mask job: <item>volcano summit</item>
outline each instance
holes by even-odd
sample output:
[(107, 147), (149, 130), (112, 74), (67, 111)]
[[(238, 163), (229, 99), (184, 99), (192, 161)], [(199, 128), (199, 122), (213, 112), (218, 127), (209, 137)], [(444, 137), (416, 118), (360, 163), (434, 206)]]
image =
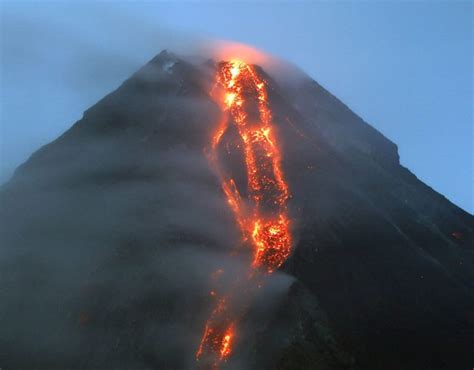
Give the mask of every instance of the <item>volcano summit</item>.
[(1, 189), (0, 367), (4, 369), (235, 369), (416, 370), (471, 369), (474, 363), (472, 347), (474, 340), (474, 218), (426, 185), (400, 164), (397, 146), (353, 113), (350, 109), (302, 72), (264, 68), (244, 60), (209, 60), (204, 62), (163, 51), (115, 90), (85, 112), (83, 117), (59, 138), (35, 152)]

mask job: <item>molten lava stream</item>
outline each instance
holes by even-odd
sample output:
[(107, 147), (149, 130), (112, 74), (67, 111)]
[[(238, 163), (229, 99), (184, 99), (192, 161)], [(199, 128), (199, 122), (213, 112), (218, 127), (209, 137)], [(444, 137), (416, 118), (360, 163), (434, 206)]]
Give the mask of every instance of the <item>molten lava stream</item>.
[[(252, 246), (253, 259), (248, 276), (236, 282), (226, 295), (218, 299), (217, 304), (206, 324), (196, 357), (203, 368), (217, 369), (222, 361), (226, 361), (231, 354), (235, 342), (237, 321), (244, 315), (251, 296), (255, 293), (261, 282), (259, 272), (270, 274), (280, 267), (291, 253), (291, 244), (290, 223), (287, 213), (287, 203), (289, 192), (281, 166), (281, 152), (273, 129), (272, 114), (268, 101), (266, 83), (258, 74), (254, 67), (240, 61), (220, 62), (215, 83), (225, 92), (220, 102), (226, 115), (214, 132), (211, 145), (210, 160), (217, 171), (230, 208), (242, 233), (243, 240)], [(239, 143), (235, 146), (241, 145), (246, 169), (248, 196), (244, 199), (239, 192), (232, 174), (225, 173), (220, 166), (218, 147), (228, 129), (232, 124), (237, 130)]]

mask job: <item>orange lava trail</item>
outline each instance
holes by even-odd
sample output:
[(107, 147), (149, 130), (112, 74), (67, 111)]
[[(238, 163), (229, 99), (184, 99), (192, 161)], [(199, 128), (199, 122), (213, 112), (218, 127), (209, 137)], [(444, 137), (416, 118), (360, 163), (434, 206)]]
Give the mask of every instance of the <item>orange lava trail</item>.
[[(254, 271), (270, 274), (280, 267), (290, 255), (292, 244), (287, 206), (289, 191), (281, 166), (281, 153), (273, 125), (271, 109), (268, 100), (266, 81), (260, 77), (254, 67), (241, 61), (232, 61), (219, 63), (216, 81), (225, 93), (219, 101), (225, 112), (225, 117), (218, 125), (212, 137), (210, 159), (218, 170), (224, 193), (241, 231), (244, 242), (248, 242), (253, 249), (253, 259), (248, 282), (256, 284)], [(230, 292), (220, 299), (207, 322), (196, 356), (197, 362), (206, 357), (206, 368), (217, 369), (220, 363), (228, 358), (232, 352), (235, 336), (236, 322), (239, 318), (239, 310), (232, 307), (231, 297), (239, 292)], [(238, 147), (242, 146), (247, 178), (247, 197), (242, 197), (232, 176), (223, 172), (219, 165), (219, 145), (227, 131), (233, 124), (238, 134)]]

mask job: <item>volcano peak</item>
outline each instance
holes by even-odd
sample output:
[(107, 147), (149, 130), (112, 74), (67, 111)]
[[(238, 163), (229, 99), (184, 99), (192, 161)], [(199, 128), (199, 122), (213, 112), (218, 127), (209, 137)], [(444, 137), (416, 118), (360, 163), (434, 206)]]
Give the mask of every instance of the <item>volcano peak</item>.
[(232, 62), (231, 54), (212, 55), (212, 63), (163, 51), (85, 113), (83, 117), (57, 139), (37, 151), (0, 190), (3, 257), (0, 262), (2, 301), (0, 308), (0, 365), (12, 369), (190, 369), (216, 363), (224, 369), (329, 369), (374, 370), (395, 368), (425, 370), (472, 368), (474, 334), (471, 309), (474, 305), (473, 217), (430, 188), (399, 164), (398, 147), (307, 75), (290, 82), (258, 61)]

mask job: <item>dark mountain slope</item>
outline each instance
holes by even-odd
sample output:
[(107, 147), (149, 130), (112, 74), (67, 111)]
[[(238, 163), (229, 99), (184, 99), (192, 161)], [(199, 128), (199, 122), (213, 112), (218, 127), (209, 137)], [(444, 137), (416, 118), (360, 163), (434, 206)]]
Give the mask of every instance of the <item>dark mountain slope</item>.
[(472, 349), (473, 329), (473, 217), (451, 203), (423, 183), (399, 164), (396, 146), (365, 123), (313, 81), (308, 81), (301, 86), (287, 95), (306, 120), (302, 121), (307, 137), (322, 137), (340, 162), (336, 165), (315, 159), (315, 171), (294, 184), (295, 201), (300, 193), (306, 197), (301, 213), (303, 223), (300, 242), (289, 268), (290, 272), (317, 293), (321, 303), (344, 340), (355, 349), (364, 368), (450, 369), (467, 368), (473, 361)]
[[(2, 233), (0, 327), (0, 368), (13, 369), (193, 369), (195, 352), (206, 316), (213, 305), (207, 293), (212, 289), (209, 274), (222, 266), (238, 275), (241, 261), (228, 255), (240, 238), (217, 179), (203, 153), (219, 116), (219, 108), (208, 96), (214, 80), (213, 63), (194, 65), (164, 51), (117, 89), (84, 113), (84, 117), (61, 137), (35, 152), (0, 192)], [(242, 330), (246, 342), (228, 364), (228, 368), (331, 369), (471, 369), (474, 359), (473, 217), (449, 202), (400, 165), (396, 146), (317, 84), (304, 76), (297, 84), (276, 83), (260, 68), (256, 70), (269, 81), (269, 97), (283, 152), (283, 166), (292, 194), (290, 205), (294, 221), (295, 251), (282, 269), (289, 275), (275, 275), (252, 309)]]

